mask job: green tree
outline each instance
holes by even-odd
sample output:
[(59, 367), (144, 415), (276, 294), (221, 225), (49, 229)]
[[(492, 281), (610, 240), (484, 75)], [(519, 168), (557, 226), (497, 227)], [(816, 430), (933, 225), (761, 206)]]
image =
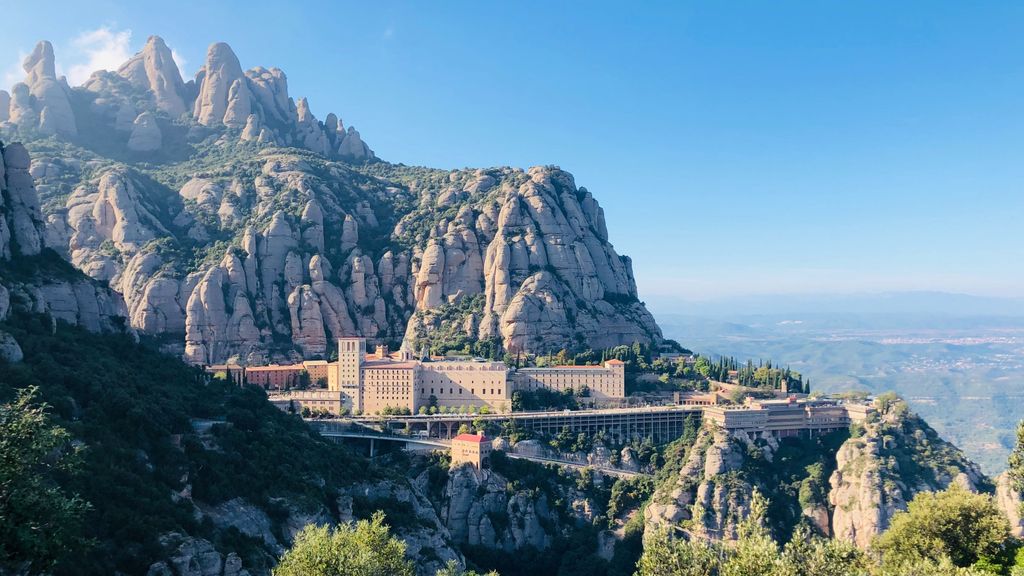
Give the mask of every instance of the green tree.
[(449, 560), (446, 566), (436, 572), (436, 576), (499, 576), (496, 571), (491, 571), (485, 574), (481, 574), (472, 570), (466, 570), (460, 567), (458, 563), (454, 560)]
[(388, 527), (384, 523), (384, 513), (377, 511), (370, 520), (361, 520), (354, 526), (341, 525), (333, 530), (328, 526), (307, 525), (296, 537), (292, 548), (285, 553), (273, 571), (273, 576), (414, 576), (414, 565), (404, 557), (406, 546), (404, 542), (390, 534)]
[(70, 434), (50, 421), (47, 405), (35, 403), (37, 388), (20, 390), (13, 403), (0, 405), (0, 573), (13, 572), (44, 573), (63, 557), (69, 556), (86, 543), (81, 534), (82, 520), (90, 505), (76, 495), (68, 495), (56, 482), (64, 474), (75, 472), (78, 461), (70, 447)]
[(1008, 460), (1008, 474), (1016, 490), (1020, 491), (1024, 491), (1024, 420), (1018, 424), (1017, 431), (1017, 438), (1015, 447), (1011, 453)]
[(1003, 564), (1011, 563), (1001, 559), (1010, 553), (1012, 545), (1009, 523), (990, 496), (971, 493), (954, 483), (944, 492), (921, 492), (909, 504), (907, 510), (894, 515), (889, 529), (875, 540), (872, 548), (881, 555), (883, 567), (900, 566), (920, 560), (940, 561), (946, 557), (957, 567), (968, 567), (982, 560)]
[(847, 542), (814, 536), (808, 527), (799, 525), (783, 551), (779, 568), (777, 572), (778, 576), (866, 576), (868, 572), (868, 564), (865, 555), (852, 544)]
[(729, 557), (724, 564), (720, 572), (722, 576), (772, 576), (779, 567), (779, 552), (778, 547), (765, 526), (769, 501), (756, 489), (752, 496), (750, 511), (739, 530), (739, 537)]
[(635, 576), (715, 576), (719, 573), (720, 551), (702, 542), (671, 538), (667, 529), (659, 529), (645, 542)]

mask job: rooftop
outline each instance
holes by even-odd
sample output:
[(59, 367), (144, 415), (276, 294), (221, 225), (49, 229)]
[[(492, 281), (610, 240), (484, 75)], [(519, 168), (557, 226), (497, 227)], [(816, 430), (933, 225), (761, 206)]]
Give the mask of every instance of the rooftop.
[(452, 441), (459, 441), (481, 443), (485, 442), (490, 440), (482, 434), (470, 434), (464, 433), (456, 436)]

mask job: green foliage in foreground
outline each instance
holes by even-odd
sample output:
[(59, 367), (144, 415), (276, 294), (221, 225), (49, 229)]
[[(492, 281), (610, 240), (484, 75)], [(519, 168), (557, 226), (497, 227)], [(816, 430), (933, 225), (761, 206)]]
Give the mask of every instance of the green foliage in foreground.
[[(224, 553), (237, 552), (249, 568), (268, 567), (269, 557), (256, 541), (195, 521), (192, 503), (175, 495), (186, 494), (210, 506), (239, 496), (261, 508), (276, 522), (287, 514), (281, 503), (306, 509), (333, 509), (338, 489), (353, 482), (381, 477), (383, 472), (311, 431), (301, 420), (272, 407), (260, 390), (207, 379), (202, 371), (135, 341), (127, 335), (97, 334), (59, 323), (55, 331), (48, 317), (21, 315), (10, 318), (1, 328), (15, 337), (25, 352), (22, 364), (0, 364), (0, 401), (18, 406), (19, 390), (37, 389), (39, 400), (52, 406), (48, 419), (65, 430), (27, 439), (4, 432), (0, 438), (11, 450), (28, 455), (24, 461), (38, 463), (23, 471), (2, 466), (21, 482), (39, 481), (39, 488), (32, 496), (47, 504), (21, 510), (35, 519), (21, 519), (5, 509), (0, 526), (61, 525), (45, 532), (52, 541), (83, 540), (92, 544), (78, 553), (58, 558), (57, 548), (43, 553), (26, 549), (14, 530), (1, 533), (3, 554), (9, 562), (58, 559), (52, 568), (53, 574), (144, 574), (152, 562), (165, 556), (158, 537), (171, 531), (207, 538)], [(68, 442), (79, 447), (77, 474), (62, 473), (49, 461), (30, 456)], [(56, 486), (66, 494), (76, 494), (91, 505), (80, 523), (53, 520), (72, 510), (61, 510), (60, 500), (45, 500)], [(22, 405), (17, 411), (30, 420), (41, 417)]]
[(873, 547), (881, 556), (885, 566), (899, 565), (912, 561), (924, 560), (937, 561), (945, 558), (961, 568), (981, 563), (986, 566), (995, 566), (998, 570), (1013, 563), (1012, 556), (1016, 548), (1011, 537), (1009, 522), (995, 504), (990, 496), (968, 492), (956, 483), (944, 492), (922, 492), (909, 503), (907, 511), (897, 513), (893, 518), (889, 529), (876, 540)]
[(34, 573), (49, 570), (56, 562), (77, 552), (85, 543), (79, 531), (83, 517), (89, 506), (77, 495), (70, 495), (58, 485), (58, 477), (75, 472), (77, 461), (67, 431), (53, 424), (45, 406), (35, 403), (36, 388), (20, 391), (12, 403), (0, 405), (0, 573), (24, 570)]
[(1012, 562), (1017, 543), (1010, 537), (1008, 524), (988, 496), (969, 493), (957, 486), (940, 493), (922, 493), (910, 504), (908, 510), (895, 515), (891, 529), (878, 538), (869, 556), (846, 542), (816, 537), (801, 525), (789, 542), (781, 548), (770, 536), (764, 522), (767, 503), (759, 493), (755, 493), (750, 516), (742, 527), (740, 537), (734, 545), (726, 545), (676, 538), (665, 528), (645, 538), (645, 548), (637, 567), (636, 576), (979, 576), (1000, 574), (1016, 576), (1024, 572)]
[(273, 572), (274, 576), (414, 576), (414, 565), (405, 558), (406, 543), (390, 535), (382, 513), (376, 513), (371, 520), (361, 520), (354, 526), (342, 525), (334, 529), (326, 526), (307, 525), (296, 537), (292, 548), (283, 555)]
[[(378, 512), (373, 515), (372, 519), (359, 521), (354, 526), (341, 525), (336, 528), (312, 525), (306, 526), (296, 537), (292, 548), (285, 553), (273, 571), (273, 576), (412, 576), (415, 572), (414, 566), (405, 556), (406, 544), (398, 538), (391, 535), (383, 513)], [(445, 567), (437, 571), (435, 576), (498, 576), (497, 571), (481, 575), (474, 571), (461, 568), (455, 561), (450, 561)]]

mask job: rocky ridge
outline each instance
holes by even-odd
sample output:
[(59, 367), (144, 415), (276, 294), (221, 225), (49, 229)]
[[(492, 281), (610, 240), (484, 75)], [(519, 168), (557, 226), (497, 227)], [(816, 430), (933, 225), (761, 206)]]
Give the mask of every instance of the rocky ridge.
[[(956, 482), (971, 491), (991, 490), (990, 481), (959, 450), (941, 439), (923, 420), (908, 411), (905, 403), (899, 399), (881, 408), (878, 418), (865, 424), (863, 434), (846, 439), (834, 450), (824, 449), (817, 461), (832, 474), (817, 479), (805, 469), (781, 478), (787, 483), (798, 482), (798, 492), (779, 492), (780, 478), (771, 477), (764, 472), (781, 467), (772, 461), (783, 446), (773, 439), (751, 439), (744, 434), (732, 435), (706, 424), (674, 472), (659, 485), (643, 514), (648, 527), (678, 526), (692, 537), (716, 540), (735, 540), (743, 518), (747, 515), (755, 488), (774, 500), (774, 529), (778, 530), (802, 518), (823, 535), (845, 540), (865, 549), (874, 537), (886, 529), (893, 515), (919, 492), (941, 490)], [(1012, 502), (1013, 495), (1005, 490), (1005, 502)], [(802, 445), (801, 452), (812, 448)], [(778, 515), (788, 516), (788, 523)]]
[[(26, 148), (17, 142), (6, 146), (0, 143), (0, 275), (0, 321), (6, 319), (13, 310), (31, 313), (48, 313), (53, 319), (81, 325), (93, 331), (121, 330), (125, 308), (121, 296), (66, 265), (46, 246), (43, 219), (30, 170), (30, 158)], [(5, 341), (6, 357), (20, 359), (20, 350), (15, 350), (16, 342)]]
[(973, 492), (991, 488), (990, 483), (975, 464), (967, 459), (959, 449), (941, 439), (935, 431), (916, 415), (909, 412), (906, 404), (900, 400), (883, 407), (877, 420), (867, 422), (863, 435), (846, 441), (836, 454), (836, 468), (830, 479), (829, 503), (833, 507), (832, 526), (835, 537), (853, 542), (863, 548), (878, 534), (887, 529), (894, 513), (906, 509), (906, 505), (918, 492), (943, 490), (954, 482)]
[(335, 114), (317, 121), (305, 99), (292, 100), (283, 71), (258, 67), (245, 71), (227, 44), (212, 44), (197, 77), (184, 83), (164, 41), (152, 36), (143, 49), (115, 72), (97, 71), (83, 86), (55, 92), (53, 48), (43, 42), (26, 64), (26, 87), (49, 95), (48, 109), (73, 111), (65, 129), (49, 132), (27, 119), (42, 112), (39, 98), (30, 99), (30, 111), (11, 99), (0, 132), (17, 134), (39, 149), (30, 170), (41, 194), (46, 243), (81, 270), (122, 294), (130, 326), (144, 333), (173, 336), (186, 360), (198, 363), (233, 361), (252, 363), (328, 356), (337, 335), (360, 335), (417, 350), (449, 342), (490, 342), (489, 350), (546, 352), (563, 348), (600, 347), (661, 340), (659, 328), (638, 297), (629, 259), (618, 255), (610, 243), (603, 211), (590, 193), (557, 167), (446, 171), (404, 167), (377, 161), (356, 130), (344, 127)]

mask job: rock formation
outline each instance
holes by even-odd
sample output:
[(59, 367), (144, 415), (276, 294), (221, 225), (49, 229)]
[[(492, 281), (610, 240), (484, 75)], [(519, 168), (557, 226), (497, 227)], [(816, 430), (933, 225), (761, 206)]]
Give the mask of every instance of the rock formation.
[(677, 475), (658, 488), (644, 512), (644, 521), (649, 526), (678, 526), (685, 522), (687, 534), (695, 538), (731, 540), (737, 538), (739, 526), (750, 510), (754, 487), (749, 481), (737, 475), (744, 462), (742, 445), (722, 431), (704, 427), (684, 461)]
[(162, 134), (155, 117), (151, 112), (143, 112), (134, 120), (129, 140), (127, 146), (130, 150), (138, 152), (150, 152), (160, 149), (162, 144)]
[[(49, 313), (54, 319), (81, 325), (91, 330), (120, 330), (126, 311), (120, 295), (76, 272), (54, 262), (44, 250), (44, 225), (40, 211), (39, 202), (29, 169), (31, 160), (23, 145), (15, 143), (5, 147), (0, 143), (0, 255), (0, 264), (15, 259), (19, 259), (22, 272), (15, 277), (8, 277), (0, 272), (0, 320), (5, 319), (13, 309), (36, 313)], [(11, 358), (17, 356), (13, 346), (8, 346)]]
[[(827, 498), (833, 507), (832, 526), (835, 538), (847, 540), (864, 549), (875, 536), (886, 529), (895, 513), (906, 509), (906, 505), (918, 492), (942, 490), (955, 482), (973, 492), (988, 483), (977, 466), (965, 458), (959, 450), (944, 441), (923, 420), (909, 412), (904, 401), (896, 401), (888, 406), (883, 406), (879, 420), (866, 424), (863, 436), (849, 439), (840, 448), (836, 456), (836, 468), (830, 480), (831, 489)], [(912, 461), (913, 469), (900, 469), (899, 460)]]
[[(8, 125), (38, 128), (43, 117), (59, 138), (75, 138), (69, 96), (88, 131), (77, 143), (93, 151), (89, 159), (42, 157), (34, 169), (43, 203), (20, 208), (7, 233), (24, 236), (25, 249), (33, 250), (31, 223), (46, 222), (45, 240), (91, 278), (106, 282), (123, 295), (131, 326), (149, 333), (177, 335), (184, 356), (194, 362), (283, 360), (329, 354), (329, 341), (340, 335), (358, 334), (419, 348), (456, 331), (473, 340), (496, 342), (509, 351), (542, 351), (659, 341), (662, 334), (638, 297), (628, 258), (620, 257), (609, 242), (602, 210), (587, 190), (576, 187), (571, 175), (553, 167), (453, 171), (414, 169), (378, 162), (358, 132), (331, 112), (318, 121), (306, 99), (291, 100), (283, 71), (258, 67), (245, 71), (228, 45), (214, 43), (194, 81), (183, 83), (168, 46), (155, 36), (115, 73), (99, 71), (81, 87), (67, 90), (55, 77), (52, 47), (43, 42), (26, 62), (28, 78), (12, 92)], [(201, 152), (205, 164), (200, 171), (193, 162)], [(124, 148), (105, 158), (106, 149)]]
[(1024, 500), (1020, 491), (1014, 488), (1012, 480), (1006, 471), (998, 476), (996, 481), (995, 502), (1006, 515), (1010, 522), (1011, 530), (1014, 536), (1018, 538), (1024, 537)]
[(47, 41), (40, 41), (22, 65), (27, 75), (23, 84), (15, 85), (9, 114), (12, 121), (22, 127), (36, 129), (43, 135), (77, 136), (77, 127), (75, 117), (70, 104), (70, 89), (64, 78), (57, 79), (55, 71), (55, 63), (52, 45)]
[(143, 49), (120, 67), (117, 73), (128, 80), (135, 87), (151, 94), (156, 108), (172, 117), (178, 117), (188, 111), (186, 90), (177, 65), (174, 61), (171, 51), (160, 36), (150, 36)]

